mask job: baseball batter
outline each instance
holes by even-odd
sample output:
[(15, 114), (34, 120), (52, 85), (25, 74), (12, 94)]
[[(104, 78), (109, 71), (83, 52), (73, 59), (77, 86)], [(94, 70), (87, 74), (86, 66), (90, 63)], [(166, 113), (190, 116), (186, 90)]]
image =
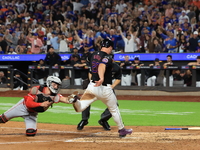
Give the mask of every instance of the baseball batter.
[(113, 87), (111, 86), (112, 82), (112, 59), (109, 54), (111, 54), (113, 47), (113, 43), (111, 40), (105, 39), (101, 42), (101, 51), (94, 52), (91, 57), (91, 71), (92, 75), (91, 80), (88, 86), (80, 100), (75, 99), (75, 101), (73, 101), (73, 105), (75, 109), (77, 112), (81, 112), (86, 109), (89, 105), (98, 99), (101, 99), (104, 104), (106, 104), (114, 120), (118, 127), (119, 137), (124, 137), (128, 134), (132, 134), (132, 129), (125, 129), (124, 126), (117, 104), (117, 99), (113, 91)]
[[(121, 81), (121, 74), (122, 76), (121, 68), (117, 63), (113, 62), (112, 65), (112, 85), (111, 85), (113, 88), (117, 86)], [(104, 129), (105, 130), (111, 130), (110, 126), (108, 122), (108, 121), (112, 116), (112, 115), (109, 111), (107, 107), (104, 112), (101, 114), (101, 118), (98, 122)], [(87, 107), (83, 112), (82, 110), (82, 119), (78, 125), (77, 128), (77, 130), (82, 130), (86, 124), (87, 125), (89, 123), (88, 120), (90, 117), (90, 107), (92, 106)]]
[(67, 100), (72, 100), (76, 99), (76, 95), (75, 93), (67, 97), (64, 97), (60, 94), (58, 94), (59, 88), (61, 84), (61, 80), (57, 77), (53, 76), (49, 76), (46, 81), (47, 82), (47, 86), (46, 87), (38, 86), (34, 86), (27, 95), (11, 108), (2, 114), (0, 116), (0, 123), (5, 123), (11, 119), (13, 118), (20, 117), (24, 118), (25, 123), (26, 127), (26, 135), (29, 136), (35, 136), (37, 131), (37, 119), (38, 113), (41, 113), (46, 111), (49, 107), (53, 105), (53, 103), (57, 103), (60, 102), (69, 104), (70, 102)]

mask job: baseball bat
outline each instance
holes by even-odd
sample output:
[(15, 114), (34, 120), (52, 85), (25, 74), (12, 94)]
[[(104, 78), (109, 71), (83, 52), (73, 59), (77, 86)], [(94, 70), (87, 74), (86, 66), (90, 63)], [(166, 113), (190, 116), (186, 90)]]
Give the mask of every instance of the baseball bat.
[(200, 127), (190, 127), (188, 128), (165, 128), (165, 130), (200, 130)]

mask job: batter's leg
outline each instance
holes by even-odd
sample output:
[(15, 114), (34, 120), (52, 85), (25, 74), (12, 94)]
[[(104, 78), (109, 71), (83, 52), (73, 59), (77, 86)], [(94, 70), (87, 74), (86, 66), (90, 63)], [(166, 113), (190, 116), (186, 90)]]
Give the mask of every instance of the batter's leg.
[(118, 129), (119, 137), (125, 137), (127, 134), (131, 134), (132, 133), (132, 129), (125, 129), (122, 120), (117, 104), (117, 99), (115, 95), (112, 90), (112, 88), (107, 86), (103, 88), (103, 95), (105, 98), (101, 100), (107, 105), (107, 106), (109, 109), (110, 113), (111, 113), (114, 120), (117, 125), (119, 130)]
[(74, 103), (73, 104), (74, 109), (78, 112), (81, 112), (85, 110), (85, 109), (91, 105), (91, 103), (92, 103), (97, 100), (97, 98), (95, 94), (92, 93), (98, 93), (99, 91), (100, 89), (101, 91), (100, 87), (94, 87), (94, 83), (90, 83), (82, 96), (80, 100), (78, 100)]
[(103, 91), (103, 95), (104, 99), (103, 97), (102, 102), (106, 104), (109, 110), (112, 115), (113, 118), (119, 129), (119, 130), (124, 128), (124, 124), (123, 124), (122, 120), (117, 104), (117, 99), (111, 87), (108, 86), (104, 86)]

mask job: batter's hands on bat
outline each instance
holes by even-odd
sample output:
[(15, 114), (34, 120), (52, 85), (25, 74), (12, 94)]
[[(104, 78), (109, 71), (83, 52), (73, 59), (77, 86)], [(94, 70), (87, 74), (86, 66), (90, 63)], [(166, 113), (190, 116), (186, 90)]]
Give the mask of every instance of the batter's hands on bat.
[(103, 79), (99, 79), (101, 80), (95, 81), (96, 84), (93, 86), (97, 87), (99, 86), (103, 83)]

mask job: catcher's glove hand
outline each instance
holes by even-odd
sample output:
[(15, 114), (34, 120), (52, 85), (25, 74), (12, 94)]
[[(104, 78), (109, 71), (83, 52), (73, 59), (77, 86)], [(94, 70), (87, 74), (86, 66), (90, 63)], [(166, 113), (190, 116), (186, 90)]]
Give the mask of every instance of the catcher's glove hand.
[(79, 95), (78, 91), (74, 91), (76, 92), (72, 92), (74, 93), (68, 96), (68, 101), (70, 104), (74, 103), (78, 100), (80, 100), (80, 96), (79, 98), (78, 93)]
[[(37, 94), (35, 100), (34, 101), (38, 103), (42, 103), (46, 101), (52, 102), (53, 104), (53, 101), (50, 96), (46, 96), (43, 94)], [(52, 106), (52, 104), (47, 107), (43, 107), (41, 106), (33, 108), (32, 109), (37, 112), (42, 112), (46, 111), (49, 107), (50, 106)]]

